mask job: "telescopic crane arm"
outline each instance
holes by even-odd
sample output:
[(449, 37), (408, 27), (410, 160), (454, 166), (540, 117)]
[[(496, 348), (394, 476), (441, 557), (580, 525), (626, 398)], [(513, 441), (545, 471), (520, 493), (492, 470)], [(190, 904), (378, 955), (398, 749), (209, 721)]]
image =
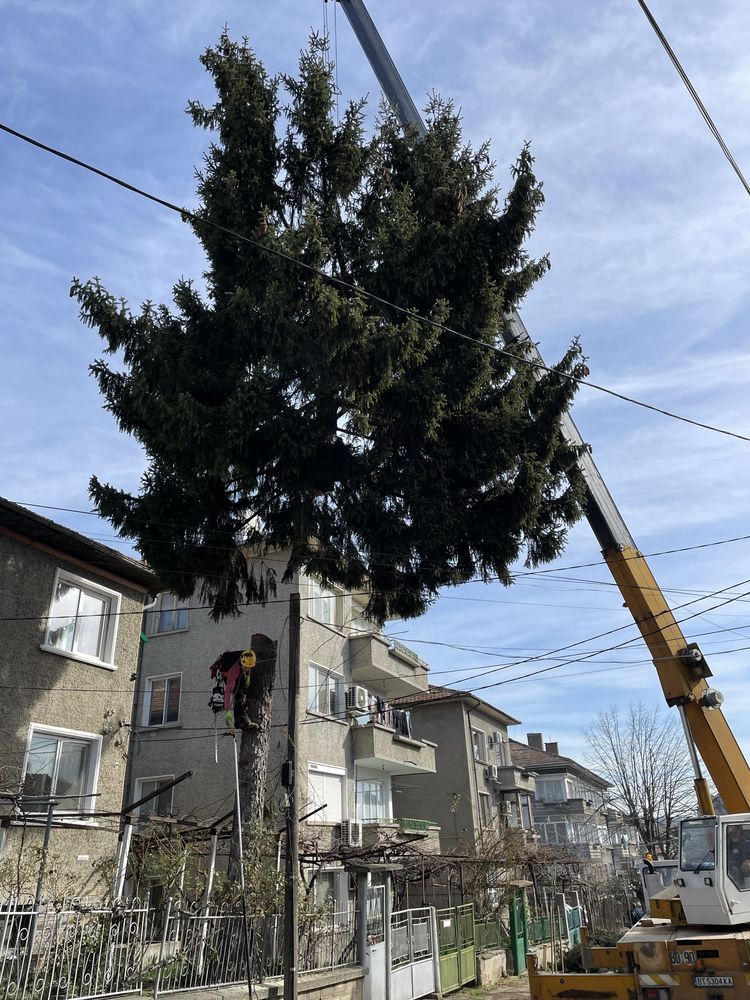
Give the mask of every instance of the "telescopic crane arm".
[[(652, 658), (668, 705), (677, 707), (681, 716), (694, 768), (696, 792), (701, 812), (711, 815), (714, 810), (706, 781), (701, 774), (697, 749), (729, 813), (750, 813), (750, 768), (720, 709), (721, 695), (711, 689), (705, 679), (712, 675), (698, 647), (687, 642), (643, 556), (638, 550), (588, 450), (584, 448), (578, 461), (587, 485), (586, 515), (625, 603), (640, 631)], [(421, 136), (425, 135), (426, 127), (362, 0), (338, 0), (386, 96), (404, 126), (413, 128)], [(540, 366), (536, 369), (540, 379), (545, 371), (544, 361), (515, 309), (501, 333), (505, 346), (522, 345), (527, 361)], [(570, 415), (566, 413), (561, 422), (561, 431), (568, 442), (581, 446), (583, 441)]]

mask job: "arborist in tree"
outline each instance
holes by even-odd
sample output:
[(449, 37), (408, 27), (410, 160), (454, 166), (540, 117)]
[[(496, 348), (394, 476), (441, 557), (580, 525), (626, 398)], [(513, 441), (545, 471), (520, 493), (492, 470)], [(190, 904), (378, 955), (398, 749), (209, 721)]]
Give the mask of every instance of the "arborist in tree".
[(256, 655), (252, 649), (247, 649), (242, 651), (239, 658), (230, 669), (226, 677), (224, 707), (227, 726), (245, 730), (257, 729), (258, 725), (250, 720), (247, 710), (247, 705), (252, 668), (257, 664)]
[(217, 681), (208, 704), (217, 714), (223, 705), (227, 727), (247, 730), (257, 729), (258, 725), (250, 720), (247, 709), (252, 668), (257, 664), (256, 656), (252, 648), (239, 651), (226, 651), (211, 666), (211, 677)]

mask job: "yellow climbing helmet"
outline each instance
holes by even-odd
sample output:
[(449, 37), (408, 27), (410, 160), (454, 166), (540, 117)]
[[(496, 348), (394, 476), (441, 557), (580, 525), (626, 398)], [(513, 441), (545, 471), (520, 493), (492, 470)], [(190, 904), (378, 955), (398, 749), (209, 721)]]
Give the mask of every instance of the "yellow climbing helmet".
[(255, 666), (257, 661), (255, 652), (251, 649), (246, 649), (241, 652), (240, 661), (242, 667), (247, 670), (251, 669)]

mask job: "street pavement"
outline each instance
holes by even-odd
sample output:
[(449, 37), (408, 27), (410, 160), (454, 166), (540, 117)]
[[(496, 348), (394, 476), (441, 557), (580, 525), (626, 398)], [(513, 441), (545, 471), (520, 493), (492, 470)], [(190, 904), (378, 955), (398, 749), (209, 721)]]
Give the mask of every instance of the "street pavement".
[(498, 985), (469, 987), (455, 993), (450, 994), (450, 1000), (529, 1000), (529, 985), (527, 976), (504, 978)]

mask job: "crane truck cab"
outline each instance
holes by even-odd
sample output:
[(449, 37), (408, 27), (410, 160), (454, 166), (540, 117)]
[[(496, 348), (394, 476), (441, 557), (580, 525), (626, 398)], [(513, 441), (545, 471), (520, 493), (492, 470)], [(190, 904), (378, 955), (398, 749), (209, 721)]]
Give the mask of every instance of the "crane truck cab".
[(707, 926), (750, 925), (750, 813), (724, 816), (707, 816), (683, 820), (680, 824), (679, 863), (674, 878), (674, 892), (667, 889), (654, 895), (651, 905), (652, 913), (659, 916), (659, 899), (678, 895), (683, 916), (679, 919), (688, 925)]

